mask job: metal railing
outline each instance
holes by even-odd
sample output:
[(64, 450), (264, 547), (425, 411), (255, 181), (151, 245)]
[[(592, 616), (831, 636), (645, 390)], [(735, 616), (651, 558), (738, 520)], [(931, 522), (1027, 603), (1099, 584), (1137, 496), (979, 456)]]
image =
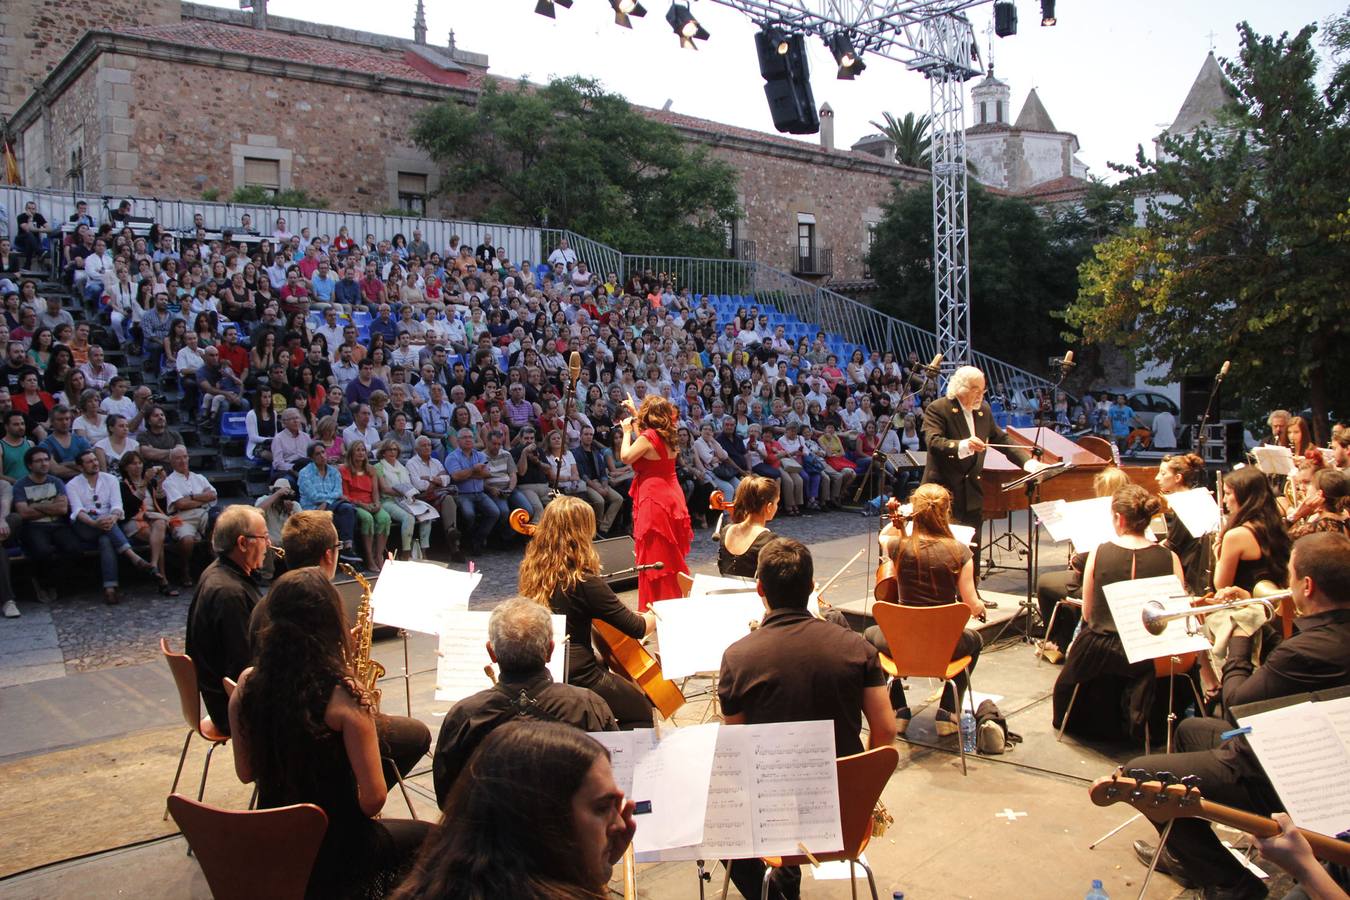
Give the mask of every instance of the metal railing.
[(756, 242), (752, 240), (740, 239), (732, 239), (729, 251), (729, 256), (734, 259), (751, 261), (756, 259), (757, 253), (757, 249)]
[(250, 215), (252, 231), (272, 235), (278, 217), (285, 218), (287, 230), (298, 233), (307, 226), (313, 236), (335, 236), (345, 224), (351, 237), (360, 244), (368, 233), (381, 240), (402, 233), (411, 244), (413, 230), (419, 230), (431, 249), (444, 255), (451, 235), (459, 235), (462, 243), (474, 248), (490, 233), (495, 247), (503, 248), (512, 262), (520, 265), (540, 262), (539, 249), (544, 246), (539, 229), (461, 220), (447, 220), (355, 212), (156, 198), (119, 197), (0, 185), (0, 229), (12, 230), (14, 218), (29, 199), (34, 199), (51, 227), (62, 224), (74, 213), (77, 200), (86, 200), (96, 221), (102, 222), (125, 199), (132, 204), (132, 216), (152, 220), (173, 231), (191, 228), (195, 213), (202, 212), (208, 232), (226, 228), (239, 230), (242, 216)]
[(832, 248), (813, 248), (804, 254), (799, 251), (793, 262), (793, 272), (799, 274), (829, 276), (833, 274), (833, 257)]

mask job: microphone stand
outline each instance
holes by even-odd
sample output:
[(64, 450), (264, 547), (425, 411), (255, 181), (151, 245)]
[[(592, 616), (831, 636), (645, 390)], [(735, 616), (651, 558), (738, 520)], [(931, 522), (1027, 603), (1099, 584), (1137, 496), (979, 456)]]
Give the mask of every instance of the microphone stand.
[(1199, 431), (1195, 443), (1199, 456), (1208, 463), (1205, 457), (1205, 449), (1208, 438), (1207, 431), (1207, 424), (1216, 401), (1223, 378), (1222, 371), (1215, 379), (1205, 408), (1199, 423)]

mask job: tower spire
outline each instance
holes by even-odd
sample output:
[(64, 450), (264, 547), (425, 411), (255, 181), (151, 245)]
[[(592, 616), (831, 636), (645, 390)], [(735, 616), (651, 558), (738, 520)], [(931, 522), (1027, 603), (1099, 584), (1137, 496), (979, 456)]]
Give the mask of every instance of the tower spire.
[(423, 0), (417, 0), (415, 18), (413, 27), (415, 44), (425, 45), (427, 29), (426, 24), (424, 3)]

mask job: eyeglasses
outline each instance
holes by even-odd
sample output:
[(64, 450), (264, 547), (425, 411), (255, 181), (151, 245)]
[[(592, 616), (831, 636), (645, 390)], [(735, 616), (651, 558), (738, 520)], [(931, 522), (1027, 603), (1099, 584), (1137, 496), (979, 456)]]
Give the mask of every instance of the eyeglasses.
[(270, 535), (266, 534), (260, 535), (250, 535), (243, 535), (247, 539), (253, 539), (266, 541), (270, 541)]

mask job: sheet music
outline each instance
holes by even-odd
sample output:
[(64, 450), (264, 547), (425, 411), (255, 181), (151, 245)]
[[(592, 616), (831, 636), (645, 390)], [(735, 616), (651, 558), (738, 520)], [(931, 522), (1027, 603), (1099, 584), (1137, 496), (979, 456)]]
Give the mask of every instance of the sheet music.
[(692, 598), (705, 596), (714, 591), (718, 592), (716, 596), (732, 596), (731, 591), (743, 591), (757, 595), (755, 578), (748, 578), (725, 576), (717, 576), (701, 573), (696, 573), (688, 596)]
[(1247, 739), (1294, 822), (1301, 827), (1333, 836), (1350, 827), (1350, 782), (1344, 777), (1350, 762), (1350, 697), (1315, 703), (1307, 702), (1241, 718), (1238, 724), (1251, 729)]
[(388, 560), (384, 565), (372, 593), (372, 610), (375, 623), (428, 634), (438, 634), (443, 613), (453, 610), (467, 610), (471, 594), (482, 579), (482, 572), (467, 573), (426, 562)]
[[(435, 691), (435, 700), (455, 702), (490, 687), (492, 683), (484, 671), (484, 666), (492, 665), (495, 672), (500, 670), (487, 653), (489, 611), (450, 610), (443, 612), (437, 627), (440, 633)], [(565, 679), (566, 635), (566, 617), (551, 614), (554, 650), (547, 666), (555, 682), (562, 683)]]
[(814, 852), (827, 853), (842, 849), (837, 775), (832, 722), (815, 721), (722, 727), (718, 733), (705, 815), (702, 844), (639, 854), (638, 862), (701, 859), (736, 858), (799, 853), (798, 842)]
[(656, 624), (661, 655), (662, 671), (666, 678), (681, 678), (703, 672), (716, 672), (720, 670), (722, 655), (731, 644), (750, 633), (750, 622), (758, 623), (764, 615), (763, 600), (754, 591), (720, 595), (716, 594), (659, 601), (653, 604), (657, 619)]
[(1251, 451), (1258, 469), (1265, 474), (1291, 476), (1295, 470), (1293, 455), (1290, 448), (1271, 445), (1263, 445), (1255, 448)]
[(1077, 549), (1088, 551), (1117, 537), (1110, 509), (1112, 497), (1101, 497), (1075, 501), (1054, 500), (1035, 504), (1031, 507), (1054, 542), (1071, 541)]
[(1166, 495), (1165, 500), (1193, 537), (1198, 537), (1217, 530), (1220, 522), (1220, 509), (1213, 495), (1206, 488), (1194, 488)]
[(1161, 602), (1168, 613), (1190, 609), (1189, 596), (1175, 574), (1156, 577), (1124, 581), (1103, 585), (1103, 590), (1130, 665), (1145, 660), (1210, 649), (1210, 644), (1202, 634), (1191, 635), (1187, 633), (1187, 618), (1169, 621), (1161, 635), (1154, 635), (1145, 630), (1142, 620), (1143, 606), (1152, 601)]
[(635, 759), (631, 799), (650, 802), (652, 812), (641, 816), (641, 824), (634, 838), (634, 853), (658, 851), (669, 847), (700, 844), (704, 839), (705, 819), (716, 747), (721, 726), (718, 722), (669, 730), (657, 747)]

